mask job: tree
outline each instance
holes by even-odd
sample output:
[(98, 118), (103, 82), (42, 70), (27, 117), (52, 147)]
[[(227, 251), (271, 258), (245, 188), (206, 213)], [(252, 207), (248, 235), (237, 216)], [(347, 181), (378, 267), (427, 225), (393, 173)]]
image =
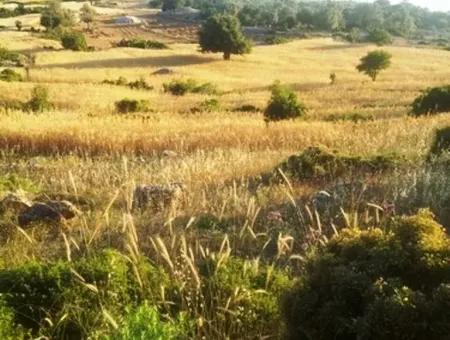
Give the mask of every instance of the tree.
[(274, 82), (276, 83), (272, 86), (272, 95), (264, 114), (266, 122), (272, 121), (276, 121), (292, 119), (300, 117), (306, 114), (307, 109), (303, 104), (299, 102), (297, 97), (294, 91), (288, 87), (282, 85), (278, 82)]
[(382, 29), (373, 29), (369, 34), (368, 40), (375, 43), (379, 46), (388, 45), (392, 44), (393, 40), (391, 35), (386, 30)]
[(182, 6), (183, 3), (182, 0), (163, 0), (162, 7), (162, 11), (174, 10)]
[(199, 41), (202, 52), (210, 52), (215, 53), (222, 52), (224, 60), (230, 60), (232, 54), (246, 54), (251, 52), (251, 45), (248, 39), (242, 33), (239, 21), (235, 16), (223, 14), (216, 14), (207, 19), (200, 30), (199, 37), (200, 37)]
[(95, 18), (96, 12), (93, 8), (93, 7), (86, 3), (85, 3), (80, 10), (80, 20), (86, 24), (87, 25), (87, 29), (90, 30), (91, 28), (91, 24), (94, 22)]
[(381, 71), (386, 69), (390, 67), (392, 55), (385, 51), (376, 51), (370, 52), (364, 57), (360, 59), (361, 63), (357, 66), (357, 70), (366, 74), (371, 77), (374, 82)]
[(15, 23), (15, 25), (18, 31), (21, 31), (23, 26), (22, 22), (20, 20), (16, 20)]
[(48, 30), (54, 29), (60, 26), (69, 27), (75, 25), (75, 18), (73, 12), (69, 10), (62, 9), (60, 1), (54, 1), (50, 2), (46, 9), (42, 12), (40, 20), (41, 25), (45, 27)]
[(61, 41), (62, 45), (65, 49), (69, 49), (75, 51), (82, 51), (87, 50), (87, 45), (84, 34), (83, 33), (74, 31), (69, 31), (71, 32), (67, 32), (61, 37)]

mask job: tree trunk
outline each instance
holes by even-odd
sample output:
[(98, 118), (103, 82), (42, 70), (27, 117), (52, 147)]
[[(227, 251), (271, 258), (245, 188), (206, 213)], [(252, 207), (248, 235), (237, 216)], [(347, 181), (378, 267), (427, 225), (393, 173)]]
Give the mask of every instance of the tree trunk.
[(223, 59), (228, 61), (229, 60), (231, 59), (231, 53), (229, 52), (224, 52)]

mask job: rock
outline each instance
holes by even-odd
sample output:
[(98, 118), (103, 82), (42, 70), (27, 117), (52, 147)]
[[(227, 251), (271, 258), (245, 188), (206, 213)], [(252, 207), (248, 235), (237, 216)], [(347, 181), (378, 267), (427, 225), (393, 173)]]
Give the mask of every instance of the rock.
[(174, 158), (178, 156), (178, 153), (174, 151), (170, 150), (164, 150), (161, 155), (163, 156), (161, 157), (168, 158)]
[(133, 196), (133, 203), (132, 210), (144, 210), (149, 209), (155, 212), (163, 210), (167, 208), (176, 208), (181, 202), (186, 187), (181, 183), (176, 182), (165, 185), (140, 185), (135, 188)]
[(159, 69), (152, 73), (152, 75), (169, 75), (175, 73), (172, 69), (166, 68), (163, 68)]
[(18, 192), (16, 193), (8, 193), (0, 202), (0, 213), (6, 213), (11, 212), (16, 214), (21, 213), (27, 209), (32, 206), (32, 202), (26, 198), (24, 192)]
[(59, 223), (65, 220), (71, 219), (81, 213), (78, 210), (71, 202), (67, 201), (50, 201), (43, 203), (40, 202), (35, 203), (18, 216), (18, 222), (21, 227), (25, 227), (33, 223), (38, 222), (42, 222)]

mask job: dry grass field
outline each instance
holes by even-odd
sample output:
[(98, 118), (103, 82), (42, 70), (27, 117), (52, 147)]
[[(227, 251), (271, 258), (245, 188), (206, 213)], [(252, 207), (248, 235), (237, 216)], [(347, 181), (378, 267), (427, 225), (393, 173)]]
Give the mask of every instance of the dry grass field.
[[(181, 272), (195, 282), (198, 259), (214, 252), (218, 257), (243, 254), (249, 259), (265, 257), (270, 250), (277, 264), (296, 263), (296, 254), (302, 250), (306, 230), (332, 230), (330, 225), (322, 225), (310, 205), (310, 195), (332, 184), (321, 181), (290, 181), (254, 186), (255, 178), (272, 170), (288, 157), (315, 145), (353, 156), (369, 157), (376, 155), (397, 154), (412, 164), (410, 168), (367, 179), (377, 183), (386, 190), (386, 195), (370, 203), (379, 205), (406, 197), (409, 188), (425, 171), (421, 166), (437, 129), (450, 125), (450, 113), (414, 119), (408, 115), (412, 101), (425, 88), (447, 84), (450, 78), (449, 51), (399, 46), (382, 47), (392, 54), (392, 67), (382, 73), (376, 83), (358, 73), (355, 67), (366, 52), (378, 49), (375, 45), (349, 44), (326, 38), (293, 41), (282, 45), (254, 47), (252, 54), (233, 57), (232, 61), (223, 61), (220, 55), (200, 54), (196, 44), (170, 44), (169, 50), (143, 50), (127, 48), (109, 48), (91, 52), (75, 52), (62, 50), (57, 42), (10, 30), (0, 32), (0, 45), (22, 53), (32, 53), (37, 57), (28, 82), (0, 82), (0, 102), (27, 101), (34, 86), (39, 84), (48, 88), (54, 108), (46, 113), (33, 114), (16, 110), (0, 110), (0, 192), (23, 189), (31, 195), (65, 194), (95, 202), (81, 215), (66, 223), (59, 232), (39, 227), (23, 230), (5, 217), (0, 222), (0, 267), (5, 268), (32, 260), (48, 261), (95, 248), (115, 247), (131, 253), (153, 254), (155, 262)], [(183, 204), (169, 211), (139, 214), (130, 210), (133, 190), (137, 183), (164, 184), (181, 181), (186, 187)], [(291, 86), (309, 110), (305, 119), (266, 124), (263, 118), (263, 111), (270, 97), (270, 86), (277, 80)], [(164, 93), (163, 84), (175, 79), (191, 79), (216, 85), (219, 92), (213, 95), (191, 94), (179, 97)], [(115, 102), (125, 98), (149, 100), (151, 111), (125, 115), (115, 113)], [(154, 87), (150, 92), (101, 83), (120, 77), (133, 81), (142, 78)], [(196, 224), (211, 216), (229, 226), (227, 230), (215, 229), (207, 233)], [(293, 222), (276, 229), (270, 217), (273, 213), (292, 214), (292, 209), (298, 212)], [(191, 109), (211, 98), (218, 99), (221, 108), (208, 112), (191, 113)], [(364, 122), (336, 121), (330, 118), (356, 113), (373, 118)], [(341, 225), (358, 223), (358, 213), (349, 211)], [(237, 110), (244, 105), (254, 105), (258, 112), (246, 113)], [(199, 335), (219, 338), (220, 326), (215, 332), (199, 331)], [(174, 73), (167, 75), (151, 75), (160, 68), (170, 68)], [(369, 210), (363, 218), (372, 223), (379, 222), (379, 216), (373, 217)], [(329, 75), (334, 72), (337, 76), (336, 84), (330, 85)], [(182, 262), (174, 269), (169, 259)]]

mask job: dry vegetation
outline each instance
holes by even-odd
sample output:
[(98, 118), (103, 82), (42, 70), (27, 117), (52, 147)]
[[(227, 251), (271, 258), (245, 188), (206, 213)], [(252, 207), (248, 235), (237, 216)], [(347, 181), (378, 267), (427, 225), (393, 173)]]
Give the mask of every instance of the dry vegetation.
[[(219, 264), (231, 255), (240, 255), (297, 270), (305, 245), (317, 244), (332, 232), (331, 224), (322, 224), (312, 208), (303, 206), (311, 201), (307, 197), (330, 183), (289, 182), (256, 186), (255, 178), (269, 171), (286, 158), (311, 146), (322, 146), (352, 155), (370, 156), (397, 152), (415, 166), (385, 175), (367, 179), (384, 187), (386, 196), (370, 203), (381, 205), (402, 196), (423, 171), (420, 166), (429, 149), (436, 129), (450, 124), (450, 114), (415, 119), (407, 116), (412, 100), (425, 88), (447, 83), (450, 78), (450, 59), (447, 51), (405, 47), (385, 47), (393, 56), (393, 65), (374, 83), (354, 70), (359, 58), (377, 47), (370, 45), (351, 45), (326, 39), (301, 40), (277, 46), (257, 46), (252, 54), (226, 62), (219, 56), (198, 54), (196, 44), (171, 44), (169, 50), (144, 50), (117, 48), (92, 52), (48, 51), (44, 46), (59, 48), (57, 43), (32, 36), (24, 32), (0, 32), (0, 43), (11, 50), (35, 53), (37, 58), (29, 81), (13, 83), (0, 82), (0, 102), (28, 100), (32, 88), (38, 83), (48, 87), (54, 110), (39, 114), (10, 110), (0, 111), (0, 178), (13, 174), (20, 179), (17, 187), (36, 194), (68, 194), (93, 201), (92, 205), (58, 232), (41, 227), (23, 230), (6, 218), (1, 221), (0, 267), (7, 268), (33, 259), (46, 261), (64, 257), (77, 257), (92, 249), (112, 247), (125, 251), (134, 262), (141, 253), (165, 267), (172, 277), (188, 282), (182, 291), (188, 295), (198, 291), (200, 262), (206, 258), (219, 259)], [(187, 186), (184, 202), (177, 210), (139, 214), (130, 210), (133, 189), (136, 183), (163, 183), (182, 182)], [(309, 110), (306, 119), (265, 125), (261, 113), (270, 96), (269, 87), (277, 79), (292, 86)], [(196, 321), (197, 337), (220, 338), (221, 332), (241, 332), (215, 323), (214, 314), (238, 307), (242, 292), (237, 291), (224, 305), (211, 310), (198, 306), (182, 307), (199, 317)], [(179, 98), (163, 92), (163, 84), (171, 80), (189, 78), (215, 84), (220, 92), (216, 95), (189, 94)], [(114, 113), (114, 103), (124, 98), (150, 100), (150, 112), (122, 115)], [(334, 222), (337, 228), (350, 224), (382, 224), (377, 208), (367, 206), (367, 215), (350, 214)], [(106, 79), (116, 79), (121, 76), (133, 81), (142, 77), (156, 89), (151, 91), (133, 90), (126, 87), (100, 84)], [(221, 106), (219, 111), (191, 114), (190, 110), (206, 98), (217, 98)], [(373, 116), (373, 120), (356, 123), (350, 121), (328, 122), (330, 115), (342, 115), (360, 113)], [(204, 230), (197, 224), (213, 215), (221, 227)], [(236, 109), (248, 103), (260, 109), (258, 113), (241, 113)], [(159, 76), (150, 74), (163, 67), (172, 69), (174, 74)], [(272, 213), (282, 213), (283, 223), (273, 222)], [(337, 76), (336, 85), (329, 85), (329, 76), (333, 71)], [(168, 149), (177, 155), (164, 156)]]

